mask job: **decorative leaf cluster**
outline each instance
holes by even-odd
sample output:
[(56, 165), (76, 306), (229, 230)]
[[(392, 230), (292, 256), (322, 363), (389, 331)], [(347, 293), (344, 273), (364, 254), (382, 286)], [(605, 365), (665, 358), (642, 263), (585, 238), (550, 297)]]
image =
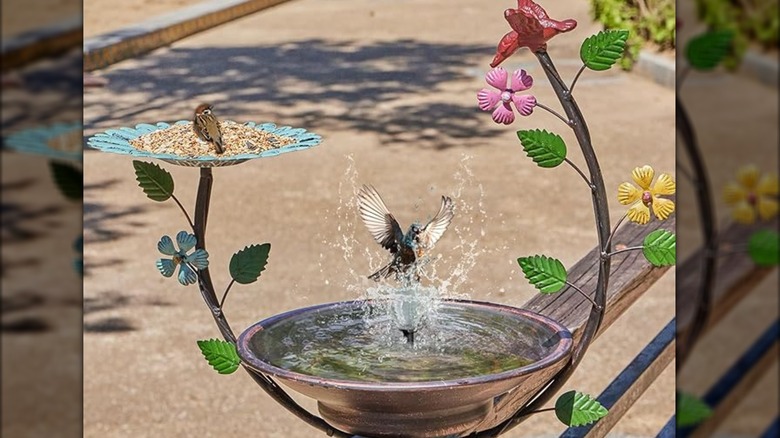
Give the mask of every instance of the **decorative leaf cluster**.
[(648, 234), (645, 238), (643, 244), (643, 253), (646, 259), (652, 264), (657, 267), (664, 266), (670, 266), (676, 264), (676, 236), (667, 230), (659, 229)]
[(597, 71), (602, 71), (610, 69), (623, 55), (629, 33), (627, 30), (609, 30), (602, 31), (584, 40), (580, 49), (580, 55), (581, 59), (586, 66), (592, 70)]
[(133, 164), (135, 171), (137, 181), (144, 192), (149, 198), (155, 201), (160, 202), (167, 200), (173, 195), (174, 187), (174, 181), (170, 173), (154, 163), (145, 162), (134, 160)]
[(577, 427), (590, 424), (602, 418), (607, 415), (608, 410), (595, 399), (588, 395), (577, 391), (572, 390), (561, 395), (557, 400), (555, 404), (555, 413), (558, 419), (564, 424), (570, 427)]
[(83, 172), (79, 169), (71, 165), (61, 163), (54, 161), (50, 161), (50, 168), (54, 181), (61, 193), (69, 200), (79, 200), (83, 199)]
[(519, 130), (517, 134), (526, 153), (538, 166), (545, 168), (551, 168), (560, 165), (566, 159), (567, 149), (562, 137), (544, 130), (535, 129), (533, 130)]
[(687, 45), (685, 51), (685, 56), (692, 68), (699, 70), (711, 70), (718, 66), (726, 57), (731, 51), (734, 34), (728, 30), (720, 30), (707, 32), (691, 39)]
[(232, 343), (216, 339), (198, 340), (197, 344), (208, 363), (220, 374), (231, 374), (237, 370), (241, 361), (234, 344)]
[(677, 404), (676, 421), (678, 427), (686, 427), (693, 426), (700, 423), (704, 420), (712, 415), (712, 410), (707, 404), (690, 394), (682, 392), (677, 392)]
[(542, 255), (534, 255), (536, 256), (518, 258), (518, 262), (526, 277), (532, 285), (538, 289), (541, 293), (549, 294), (557, 292), (563, 288), (567, 280), (567, 273), (565, 268), (559, 260)]
[(749, 238), (748, 245), (748, 253), (752, 260), (758, 265), (764, 267), (777, 266), (780, 255), (779, 235), (776, 231), (767, 229), (756, 232)]
[(271, 246), (269, 242), (261, 245), (253, 245), (246, 247), (233, 255), (230, 261), (229, 268), (231, 276), (235, 281), (241, 284), (248, 284), (256, 281), (266, 266)]

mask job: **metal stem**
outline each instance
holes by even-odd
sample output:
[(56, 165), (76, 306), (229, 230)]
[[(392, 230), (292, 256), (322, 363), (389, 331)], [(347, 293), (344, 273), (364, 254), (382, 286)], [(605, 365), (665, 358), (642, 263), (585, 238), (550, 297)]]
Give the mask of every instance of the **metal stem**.
[(697, 294), (697, 305), (694, 317), (685, 337), (677, 341), (676, 364), (678, 371), (682, 367), (702, 332), (709, 318), (712, 299), (712, 291), (715, 280), (717, 256), (719, 245), (718, 233), (715, 222), (715, 214), (710, 185), (707, 176), (703, 158), (699, 149), (697, 140), (691, 121), (678, 96), (676, 100), (676, 127), (681, 137), (683, 146), (689, 157), (694, 177), (691, 181), (695, 190), (697, 206), (700, 212), (701, 227), (704, 244), (702, 279)]
[[(557, 71), (547, 52), (542, 50), (534, 52), (569, 119), (587, 165), (590, 176), (592, 200), (599, 243), (599, 247), (609, 252), (610, 219), (606, 192), (602, 175), (596, 155), (591, 143), (589, 131), (579, 107)], [(608, 257), (600, 257), (599, 270), (594, 300), (597, 306), (593, 306), (579, 342), (575, 347), (569, 362), (551, 381), (548, 385), (539, 391), (511, 417), (494, 428), (477, 434), (477, 436), (494, 436), (502, 434), (518, 424), (531, 413), (539, 409), (555, 394), (574, 372), (599, 329), (606, 309), (606, 294), (610, 269), (610, 261)]]
[(573, 92), (575, 86), (580, 76), (583, 72), (585, 70), (586, 66), (587, 65), (583, 64), (578, 71), (569, 88), (569, 93)]
[(171, 194), (171, 198), (173, 199), (180, 209), (184, 215), (187, 220), (190, 227), (193, 231), (194, 233), (194, 225), (188, 213), (177, 197), (175, 195)]
[[(299, 405), (274, 381), (269, 377), (250, 368), (242, 366), (256, 383), (278, 403), (306, 423), (324, 432), (329, 436), (335, 436), (341, 438), (349, 438), (353, 435), (338, 430), (332, 427), (321, 418), (314, 415)], [(194, 218), (194, 229), (197, 240), (196, 248), (205, 250), (205, 235), (213, 181), (212, 168), (202, 167), (200, 171), (200, 179), (197, 194)], [(214, 289), (208, 268), (198, 271), (199, 289), (206, 304), (210, 309), (217, 326), (225, 340), (235, 344), (236, 338), (222, 310)]]
[(608, 257), (611, 257), (621, 253), (632, 251), (640, 250), (644, 250), (644, 246), (637, 246), (633, 247), (629, 247), (614, 251), (607, 254)]
[(543, 109), (552, 114), (558, 118), (562, 121), (568, 126), (570, 126), (570, 121), (565, 118), (557, 112), (554, 110), (542, 104), (537, 101), (535, 106), (536, 106)]
[(582, 178), (586, 183), (591, 190), (593, 190), (593, 186), (588, 178), (577, 165), (567, 158), (563, 160), (572, 167)]

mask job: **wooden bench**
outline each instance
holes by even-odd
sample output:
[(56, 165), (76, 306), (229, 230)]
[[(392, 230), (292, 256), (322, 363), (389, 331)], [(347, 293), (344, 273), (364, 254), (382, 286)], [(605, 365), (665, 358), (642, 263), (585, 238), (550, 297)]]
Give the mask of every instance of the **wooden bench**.
[[(701, 274), (703, 250), (698, 250), (677, 268), (677, 314), (607, 387), (596, 399), (610, 410), (608, 415), (592, 425), (567, 429), (561, 437), (604, 437), (668, 365), (675, 356), (675, 334), (686, 336), (697, 309), (696, 297)], [(705, 395), (702, 400), (714, 409), (713, 415), (695, 428), (677, 430), (674, 415), (659, 433), (658, 437), (692, 436), (699, 437), (710, 436), (777, 359), (778, 322), (774, 321)], [(765, 278), (772, 272), (774, 268), (763, 268), (754, 264), (745, 251), (730, 251), (728, 247), (723, 247), (723, 255), (718, 258), (717, 281), (712, 295), (713, 303), (703, 333), (707, 332), (720, 321)], [(608, 307), (602, 332), (663, 274), (665, 269), (654, 268), (634, 259), (643, 257), (638, 253), (631, 253), (634, 260), (614, 260)], [(587, 301), (576, 294), (571, 294), (559, 302), (552, 297), (536, 297), (525, 306), (560, 319), (576, 331), (587, 318)], [(650, 229), (627, 224), (618, 232), (615, 242), (631, 246), (640, 243), (642, 236), (658, 227), (674, 229), (674, 217), (663, 223), (650, 225)], [(760, 228), (732, 225), (721, 234), (722, 242), (745, 242), (748, 236)], [(587, 272), (588, 260), (596, 260), (593, 251), (573, 268), (570, 275)], [(777, 436), (778, 419), (766, 428), (765, 436)], [(630, 270), (623, 270), (615, 264), (635, 262)], [(776, 221), (768, 227), (777, 227)]]
[[(667, 272), (670, 267), (655, 267), (646, 261), (641, 251), (630, 251), (613, 256), (611, 264), (611, 273), (607, 295), (607, 308), (597, 336), (603, 333), (627, 310), (659, 279)], [(570, 329), (576, 344), (580, 340), (592, 306), (588, 300), (571, 288), (567, 288), (553, 295), (537, 295), (526, 303), (522, 307), (551, 317)], [(661, 349), (652, 362), (651, 366), (633, 380), (634, 384), (631, 393), (620, 397), (619, 403), (612, 404), (610, 413), (596, 423), (596, 430), (601, 437), (620, 419), (625, 412), (666, 367), (674, 356), (674, 334), (673, 325), (667, 324), (664, 334), (664, 341), (650, 343)], [(647, 234), (658, 229), (673, 231), (675, 227), (675, 218), (673, 216), (665, 221), (654, 221), (643, 226), (628, 223), (619, 228), (613, 239), (613, 245), (640, 246)], [(592, 293), (596, 287), (600, 249), (595, 247), (587, 255), (568, 270), (568, 279), (584, 291)], [(495, 417), (501, 418), (518, 409), (516, 401), (510, 395), (497, 400), (494, 410)], [(605, 398), (600, 396), (599, 400), (604, 404)], [(622, 377), (621, 381), (629, 378), (627, 374)]]

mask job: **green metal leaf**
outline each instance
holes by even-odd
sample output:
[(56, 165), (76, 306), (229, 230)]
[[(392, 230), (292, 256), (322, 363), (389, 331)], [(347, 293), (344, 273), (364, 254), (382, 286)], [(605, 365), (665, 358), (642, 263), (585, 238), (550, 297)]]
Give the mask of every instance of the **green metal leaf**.
[(154, 163), (142, 162), (134, 159), (133, 164), (135, 170), (136, 178), (140, 186), (148, 197), (155, 201), (161, 202), (170, 198), (174, 190), (174, 182), (171, 174)]
[(597, 71), (602, 71), (607, 70), (621, 58), (623, 54), (629, 34), (628, 30), (606, 30), (598, 33), (584, 40), (580, 49), (580, 55), (581, 59), (586, 66), (592, 70)]
[(551, 168), (559, 165), (566, 159), (567, 149), (565, 143), (561, 137), (555, 134), (542, 130), (537, 129), (533, 130), (521, 130), (516, 132), (528, 157), (532, 158), (537, 165), (544, 168)]
[(767, 267), (777, 265), (779, 261), (780, 255), (779, 235), (776, 231), (767, 229), (758, 231), (751, 235), (748, 241), (748, 253), (756, 265)]
[(587, 394), (572, 390), (561, 395), (557, 400), (555, 406), (555, 412), (558, 419), (567, 426), (574, 427), (587, 425), (596, 421), (607, 415), (608, 410), (596, 400)]
[(554, 293), (560, 291), (566, 283), (567, 275), (565, 267), (559, 260), (542, 255), (534, 255), (536, 256), (518, 258), (518, 262), (525, 275), (529, 282), (541, 292), (547, 294)]
[(54, 181), (61, 193), (67, 198), (71, 200), (79, 200), (83, 199), (83, 172), (79, 169), (70, 165), (60, 163), (55, 161), (50, 161), (50, 167)]
[(711, 70), (718, 66), (726, 57), (730, 52), (734, 35), (732, 31), (728, 30), (718, 30), (716, 31), (710, 31), (692, 38), (686, 46), (685, 53), (687, 59), (692, 68), (699, 70)]
[(672, 233), (666, 230), (657, 230), (648, 234), (645, 238), (643, 244), (643, 252), (646, 259), (656, 267), (674, 265), (676, 262), (676, 236)]
[(230, 374), (236, 371), (240, 364), (241, 360), (237, 352), (235, 345), (229, 342), (216, 339), (198, 340), (197, 344), (208, 363), (220, 374)]
[(690, 394), (682, 392), (677, 392), (677, 406), (676, 419), (678, 427), (684, 427), (693, 426), (700, 423), (704, 420), (712, 415), (712, 409), (701, 400)]
[(232, 278), (237, 282), (241, 284), (247, 284), (256, 281), (266, 266), (270, 250), (270, 243), (266, 243), (261, 245), (253, 245), (246, 247), (233, 255), (230, 261), (229, 268)]

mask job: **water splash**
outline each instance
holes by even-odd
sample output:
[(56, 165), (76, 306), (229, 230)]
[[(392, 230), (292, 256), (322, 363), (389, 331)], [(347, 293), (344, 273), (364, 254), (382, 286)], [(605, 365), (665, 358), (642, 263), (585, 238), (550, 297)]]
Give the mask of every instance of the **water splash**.
[[(340, 254), (344, 262), (343, 271), (347, 273), (340, 287), (359, 299), (371, 299), (389, 303), (372, 309), (375, 320), (372, 326), (378, 337), (384, 329), (387, 338), (398, 339), (400, 330), (409, 327), (421, 327), (434, 317), (439, 301), (444, 298), (469, 299), (474, 292), (469, 285), (474, 284), (490, 288), (492, 279), (472, 279), (472, 272), (481, 256), (499, 251), (503, 253), (508, 249), (506, 243), (497, 248), (486, 248), (483, 243), (487, 233), (488, 215), (484, 205), (485, 191), (472, 170), (471, 156), (463, 154), (450, 184), (442, 186), (430, 185), (427, 190), (436, 199), (440, 195), (450, 196), (455, 204), (455, 220), (430, 255), (418, 261), (422, 285), (413, 288), (369, 281), (366, 277), (388, 263), (391, 257), (389, 253), (375, 244), (366, 245), (368, 233), (358, 215), (357, 192), (364, 181), (360, 181), (358, 170), (353, 155), (346, 155), (347, 166), (338, 186), (339, 201), (335, 211), (326, 211), (329, 221), (335, 221), (335, 232), (322, 239), (322, 243)], [(415, 211), (430, 209), (430, 198), (417, 198), (413, 205)], [(320, 270), (324, 277), (328, 277), (322, 266), (326, 255), (320, 253)], [(425, 223), (431, 219), (432, 214), (420, 222)], [(361, 242), (356, 236), (362, 236)]]

